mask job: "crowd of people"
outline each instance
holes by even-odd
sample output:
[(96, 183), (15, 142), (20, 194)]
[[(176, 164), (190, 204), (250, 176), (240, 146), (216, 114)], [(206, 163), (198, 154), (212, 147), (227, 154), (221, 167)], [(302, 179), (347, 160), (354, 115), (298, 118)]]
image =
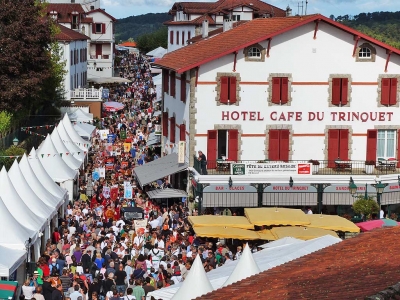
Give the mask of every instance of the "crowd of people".
[[(92, 139), (92, 150), (89, 154), (89, 162), (80, 175), (80, 197), (68, 205), (64, 215), (59, 217), (59, 227), (54, 229), (37, 264), (36, 270), (32, 273), (23, 286), (21, 298), (29, 300), (101, 300), (134, 299), (143, 300), (149, 292), (175, 284), (184, 280), (190, 271), (194, 259), (199, 255), (207, 272), (240, 257), (242, 248), (239, 246), (235, 255), (225, 244), (205, 242), (196, 237), (187, 220), (193, 206), (175, 203), (168, 208), (165, 204), (152, 201), (136, 182), (132, 174), (134, 168), (158, 158), (162, 154), (159, 145), (146, 145), (149, 135), (161, 121), (154, 113), (160, 108), (155, 105), (156, 92), (150, 72), (150, 65), (144, 56), (129, 55), (122, 59), (120, 76), (131, 80), (133, 82), (110, 89), (110, 100), (124, 103), (125, 109), (116, 113), (105, 113), (101, 121), (100, 129), (109, 129), (109, 137), (102, 139), (99, 131)], [(138, 228), (132, 220), (126, 220), (121, 212), (125, 207), (139, 207), (143, 209), (147, 225)], [(132, 197), (125, 198), (124, 186), (127, 181), (132, 188)], [(172, 186), (165, 177), (155, 185), (159, 188)], [(93, 174), (104, 168), (104, 173), (97, 178)], [(123, 146), (127, 143), (131, 143), (129, 149)]]

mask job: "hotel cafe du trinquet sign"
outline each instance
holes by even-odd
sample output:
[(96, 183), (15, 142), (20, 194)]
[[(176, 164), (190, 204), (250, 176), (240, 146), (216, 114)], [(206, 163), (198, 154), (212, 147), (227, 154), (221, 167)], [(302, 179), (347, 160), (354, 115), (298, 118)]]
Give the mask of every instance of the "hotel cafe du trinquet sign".
[(266, 120), (275, 121), (293, 121), (298, 122), (302, 121), (315, 122), (327, 120), (334, 122), (342, 121), (345, 122), (390, 122), (394, 119), (393, 112), (340, 112), (333, 111), (331, 112), (282, 112), (274, 111), (266, 113), (258, 111), (222, 111), (222, 115), (221, 117), (222, 121), (262, 121)]

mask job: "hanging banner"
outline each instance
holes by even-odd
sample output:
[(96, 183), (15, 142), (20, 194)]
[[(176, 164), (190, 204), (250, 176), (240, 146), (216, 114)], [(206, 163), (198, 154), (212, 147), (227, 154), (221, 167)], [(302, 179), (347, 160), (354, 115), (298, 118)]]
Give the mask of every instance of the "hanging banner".
[(132, 187), (130, 182), (128, 181), (124, 181), (124, 198), (127, 199), (132, 199)]
[(110, 199), (110, 188), (108, 187), (103, 187), (103, 194), (104, 198), (108, 199), (109, 197)]
[(102, 140), (106, 140), (109, 133), (109, 129), (105, 129), (103, 130), (99, 130), (100, 139)]
[(121, 161), (121, 168), (123, 169), (127, 169), (128, 167), (128, 162), (127, 161), (123, 161), (122, 163)]
[(161, 125), (156, 124), (155, 127), (155, 132), (154, 130), (155, 135), (161, 136), (162, 132), (161, 129)]
[(111, 186), (110, 196), (113, 201), (115, 201), (118, 197), (118, 186), (113, 186), (112, 188)]
[(131, 144), (129, 143), (124, 143), (123, 145), (124, 149), (124, 152), (128, 153), (129, 152), (131, 148)]
[(120, 139), (125, 140), (127, 137), (126, 131), (125, 130), (121, 130), (120, 133)]
[(107, 142), (110, 143), (114, 143), (115, 141), (115, 135), (113, 134), (108, 134), (107, 137)]
[(229, 161), (225, 162), (223, 161), (217, 164), (230, 165), (231, 175), (258, 175), (277, 174), (300, 175), (312, 175), (312, 164), (308, 163), (284, 163), (286, 162), (278, 163), (268, 163), (270, 162), (262, 163), (230, 163)]
[(134, 220), (135, 231), (137, 234), (139, 230), (141, 230), (145, 231), (147, 224), (147, 219), (143, 219), (145, 220)]
[(181, 164), (185, 163), (185, 150), (186, 146), (185, 148), (186, 143), (184, 141), (180, 141), (178, 145), (178, 163)]
[(105, 178), (105, 172), (106, 174), (105, 169), (106, 168), (98, 168), (98, 170), (100, 178)]
[(93, 172), (92, 173), (92, 178), (97, 181), (100, 179), (100, 176), (99, 172), (95, 171)]

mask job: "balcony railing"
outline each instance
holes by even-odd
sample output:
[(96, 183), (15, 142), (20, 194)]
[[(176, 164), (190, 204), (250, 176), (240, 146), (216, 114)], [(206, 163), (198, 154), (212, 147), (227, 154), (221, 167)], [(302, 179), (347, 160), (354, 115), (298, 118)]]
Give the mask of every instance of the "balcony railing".
[(90, 59), (103, 59), (107, 60), (105, 59), (110, 59), (110, 55), (90, 55)]
[[(400, 171), (400, 166), (397, 160), (387, 161), (376, 161), (373, 165), (367, 164), (363, 161), (350, 160), (346, 161), (338, 160), (321, 160), (323, 161), (318, 161), (319, 165), (315, 164), (311, 166), (313, 175), (381, 175), (399, 173)], [(312, 163), (307, 160), (292, 160), (284, 162), (282, 161), (258, 160), (248, 160), (232, 161), (219, 159), (219, 160), (207, 161), (207, 175), (237, 175), (237, 173), (232, 172), (231, 167), (232, 164), (256, 164), (289, 163), (297, 164)], [(201, 162), (200, 164), (197, 157), (194, 157), (194, 167), (199, 174), (202, 174)], [(279, 175), (279, 172), (275, 173)]]
[(87, 88), (80, 88), (70, 91), (71, 100), (72, 99), (77, 100), (102, 100), (102, 92), (103, 88), (97, 89), (93, 88), (85, 89)]

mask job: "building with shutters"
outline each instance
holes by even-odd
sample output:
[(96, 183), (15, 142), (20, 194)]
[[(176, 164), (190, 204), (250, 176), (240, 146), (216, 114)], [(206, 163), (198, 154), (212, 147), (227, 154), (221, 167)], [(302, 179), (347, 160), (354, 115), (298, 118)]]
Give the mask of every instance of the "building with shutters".
[[(330, 174), (318, 182), (347, 184), (350, 176), (365, 176), (359, 179), (372, 184), (378, 175), (389, 183), (397, 184), (397, 174), (400, 169), (400, 111), (399, 107), (400, 51), (342, 24), (318, 14), (314, 15), (263, 19), (255, 19), (167, 54), (156, 63), (163, 69), (163, 144), (165, 153), (176, 152), (178, 141), (186, 141), (186, 157), (190, 165), (194, 165), (196, 152), (201, 150), (207, 155), (209, 183), (225, 181), (232, 175), (229, 170), (219, 170), (218, 160), (223, 159), (229, 162), (258, 161), (307, 163), (310, 159), (319, 161), (319, 171), (313, 171), (313, 177), (293, 177), (294, 181), (303, 184), (314, 182), (323, 174)], [(365, 173), (366, 161), (373, 161), (375, 165), (371, 176)], [(273, 182), (271, 178), (261, 177), (254, 181)], [(241, 181), (250, 183), (252, 179), (244, 176)], [(282, 184), (290, 179), (280, 179), (276, 182)]]

